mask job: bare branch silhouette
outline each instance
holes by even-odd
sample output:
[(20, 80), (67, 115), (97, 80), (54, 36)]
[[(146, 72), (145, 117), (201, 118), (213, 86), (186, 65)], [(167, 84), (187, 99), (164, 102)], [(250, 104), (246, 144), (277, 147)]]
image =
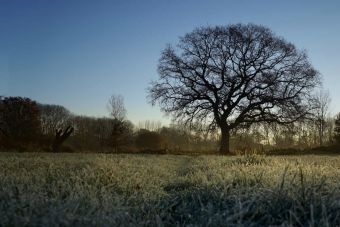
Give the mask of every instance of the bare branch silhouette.
[(68, 126), (63, 132), (62, 129), (58, 129), (56, 130), (56, 134), (52, 147), (52, 151), (55, 152), (59, 152), (60, 150), (60, 148), (63, 142), (71, 135), (74, 130), (74, 128), (70, 126)]
[(249, 126), (254, 123), (263, 122), (274, 122), (282, 124), (291, 123), (306, 116), (311, 110), (311, 92), (319, 82), (319, 74), (311, 65), (306, 53), (297, 49), (294, 45), (277, 36), (269, 29), (265, 27), (251, 24), (237, 24), (235, 25), (198, 28), (182, 37), (176, 47), (169, 46), (163, 50), (158, 67), (159, 79), (151, 83), (149, 90), (149, 98), (152, 104), (159, 103), (163, 111), (170, 114), (175, 118), (184, 120), (188, 125), (192, 125), (196, 122), (204, 122), (210, 125), (217, 125), (221, 131), (221, 152), (229, 153), (229, 143), (230, 131), (242, 125)]

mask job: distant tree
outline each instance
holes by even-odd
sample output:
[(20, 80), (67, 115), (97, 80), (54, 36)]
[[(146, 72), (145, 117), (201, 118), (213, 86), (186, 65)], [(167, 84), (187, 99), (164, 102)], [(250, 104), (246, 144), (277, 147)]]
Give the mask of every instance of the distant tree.
[(91, 124), (90, 135), (90, 137), (92, 133), (92, 135), (99, 145), (100, 149), (106, 148), (110, 148), (112, 146), (108, 143), (110, 143), (111, 138), (115, 120), (114, 119), (103, 117), (105, 118), (97, 118), (92, 120), (93, 123)]
[(246, 153), (252, 151), (256, 150), (258, 151), (263, 148), (262, 147), (261, 142), (266, 139), (265, 138), (263, 134), (264, 132), (260, 130), (259, 124), (254, 124), (250, 127), (246, 128), (239, 128), (238, 130), (234, 130), (232, 134), (231, 135), (231, 147), (232, 147), (237, 151)]
[(133, 135), (133, 127), (132, 123), (126, 120), (122, 121), (116, 120), (118, 119), (113, 119), (113, 121), (111, 125), (112, 127), (111, 134), (109, 139), (109, 143), (113, 148), (115, 152), (116, 152), (120, 151), (123, 147), (127, 147), (129, 144), (130, 146), (133, 141), (132, 137)]
[(172, 150), (177, 150), (175, 151), (182, 150), (189, 150), (190, 142), (190, 135), (187, 131), (182, 128), (177, 127), (177, 125), (173, 124), (169, 127), (162, 127), (160, 131), (160, 135), (165, 139), (165, 145), (167, 149)]
[(273, 139), (275, 143), (276, 148), (283, 149), (290, 148), (295, 146), (295, 141), (294, 137), (295, 137), (297, 132), (296, 131), (295, 126), (292, 124), (288, 125), (284, 125), (272, 124), (274, 134), (274, 138)]
[(333, 118), (329, 116), (328, 118), (327, 116), (326, 123), (326, 138), (328, 142), (328, 143), (332, 143), (333, 141), (334, 131), (335, 125), (334, 118)]
[(149, 97), (152, 104), (159, 103), (163, 111), (170, 114), (175, 118), (184, 120), (189, 125), (195, 122), (205, 122), (210, 125), (217, 125), (221, 132), (220, 152), (229, 153), (229, 145), (230, 131), (242, 125), (249, 125), (260, 122), (274, 122), (282, 124), (288, 124), (306, 116), (311, 110), (311, 92), (319, 82), (319, 74), (312, 66), (305, 52), (299, 50), (292, 44), (277, 36), (269, 29), (262, 26), (250, 24), (238, 24), (234, 25), (198, 28), (182, 37), (176, 47), (169, 46), (163, 50), (158, 67), (159, 79), (151, 83), (149, 90)]
[(124, 104), (124, 100), (122, 96), (120, 95), (112, 95), (109, 99), (107, 106), (108, 109), (111, 117), (120, 121), (123, 121), (126, 117), (126, 110)]
[(137, 147), (143, 150), (159, 150), (163, 148), (165, 141), (164, 139), (159, 133), (143, 129), (141, 129), (137, 134), (136, 139), (136, 143)]
[(74, 127), (74, 131), (73, 135), (66, 141), (78, 150), (88, 150), (97, 151), (101, 150), (101, 151), (112, 148), (111, 140), (112, 132), (113, 125), (115, 120), (110, 118), (97, 118), (85, 116), (74, 116), (72, 119), (72, 124)]
[(324, 144), (324, 136), (327, 124), (327, 118), (330, 102), (330, 97), (329, 92), (324, 90), (320, 90), (317, 94), (315, 99), (315, 103), (316, 107), (314, 111), (315, 115), (315, 121), (318, 133), (319, 145), (319, 146), (323, 146)]
[(57, 105), (43, 104), (39, 104), (41, 126), (43, 134), (51, 136), (53, 135), (54, 137), (56, 129), (64, 128), (70, 125), (72, 115), (69, 110), (62, 106)]
[(133, 132), (132, 133), (133, 127), (133, 126), (130, 122), (126, 120), (126, 110), (124, 104), (124, 100), (122, 96), (120, 95), (112, 95), (109, 99), (108, 104), (107, 106), (110, 112), (110, 116), (113, 120), (111, 126), (111, 132), (109, 140), (109, 143), (113, 148), (115, 152), (119, 151), (122, 147), (126, 146), (129, 144), (131, 144)]
[(6, 131), (7, 129), (5, 128), (6, 126), (4, 119), (4, 117), (2, 113), (4, 112), (5, 108), (5, 106), (3, 104), (3, 98), (4, 97), (0, 96), (0, 148), (4, 146), (5, 145), (6, 137)]
[[(97, 127), (102, 128), (102, 124), (94, 118), (85, 116), (74, 116), (72, 119), (72, 124), (74, 128), (74, 132), (72, 137), (68, 141), (75, 149), (80, 150), (98, 150), (102, 148), (102, 144), (106, 143), (111, 131), (109, 128), (107, 131), (104, 129), (102, 130)], [(111, 122), (105, 122), (106, 123), (111, 129)]]
[[(314, 136), (315, 132), (313, 123), (314, 124), (315, 122), (310, 121), (310, 119), (302, 119), (294, 124), (293, 133), (294, 135), (295, 133), (295, 140), (297, 148), (310, 148), (315, 145)], [(285, 133), (284, 130), (283, 133)]]
[(336, 144), (339, 145), (340, 145), (340, 113), (336, 116), (335, 120), (334, 133), (334, 139)]
[(41, 133), (41, 130), (39, 118), (39, 110), (36, 102), (29, 99), (30, 98), (16, 97), (3, 97), (0, 101), (0, 110), (1, 128), (2, 140), (3, 146), (13, 148), (24, 148), (23, 144), (24, 145), (37, 142)]
[(145, 129), (151, 131), (159, 131), (162, 127), (162, 123), (159, 121), (147, 120), (145, 121), (140, 121), (138, 124), (138, 128), (141, 129)]

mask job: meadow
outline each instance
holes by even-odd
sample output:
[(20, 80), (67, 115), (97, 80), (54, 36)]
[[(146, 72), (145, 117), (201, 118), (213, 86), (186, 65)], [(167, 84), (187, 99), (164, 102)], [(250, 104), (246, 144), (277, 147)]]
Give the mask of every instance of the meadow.
[(340, 155), (268, 156), (253, 155), (243, 156), (228, 156), (206, 155), (196, 156), (174, 155), (120, 154), (34, 153), (0, 153), (0, 226), (261, 226), (265, 225), (294, 226), (340, 226)]

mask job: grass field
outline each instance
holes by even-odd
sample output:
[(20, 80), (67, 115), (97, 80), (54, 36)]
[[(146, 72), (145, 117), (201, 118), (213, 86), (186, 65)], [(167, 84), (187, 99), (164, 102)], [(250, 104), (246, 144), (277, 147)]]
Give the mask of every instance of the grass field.
[(340, 226), (340, 156), (283, 156), (279, 157), (269, 156), (235, 156), (229, 157), (207, 156), (137, 155), (80, 154), (18, 153), (0, 153), (0, 226), (58, 226), (62, 225), (79, 226), (205, 226), (257, 226), (261, 225), (300, 226)]

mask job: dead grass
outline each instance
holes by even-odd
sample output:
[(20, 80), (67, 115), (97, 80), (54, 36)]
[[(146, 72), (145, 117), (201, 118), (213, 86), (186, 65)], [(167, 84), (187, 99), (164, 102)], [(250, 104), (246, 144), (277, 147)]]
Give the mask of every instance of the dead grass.
[(282, 156), (278, 157), (253, 155), (243, 156), (230, 156), (140, 155), (121, 154), (117, 155), (103, 154), (60, 154), (38, 153), (0, 153), (0, 226), (58, 226), (63, 225), (74, 226), (243, 226), (279, 225), (284, 226), (336, 226), (340, 224), (340, 156), (307, 155), (303, 156)]

